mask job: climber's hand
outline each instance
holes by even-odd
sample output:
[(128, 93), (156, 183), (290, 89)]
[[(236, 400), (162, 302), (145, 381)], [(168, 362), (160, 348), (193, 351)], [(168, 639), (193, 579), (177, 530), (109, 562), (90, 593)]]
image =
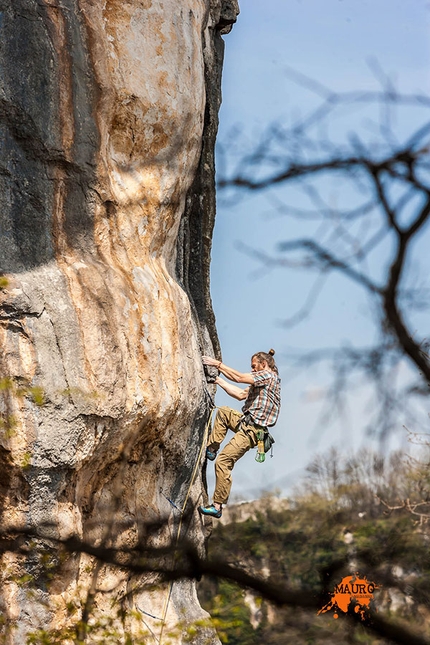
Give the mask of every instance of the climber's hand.
[(220, 365), (221, 361), (218, 360), (211, 357), (206, 356), (202, 356), (202, 361), (205, 365), (218, 367)]

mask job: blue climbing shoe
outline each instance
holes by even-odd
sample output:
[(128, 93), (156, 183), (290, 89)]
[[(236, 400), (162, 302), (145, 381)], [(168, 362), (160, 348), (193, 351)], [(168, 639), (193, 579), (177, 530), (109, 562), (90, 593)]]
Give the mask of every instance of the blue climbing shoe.
[(221, 518), (222, 514), (222, 510), (217, 510), (213, 504), (206, 507), (202, 506), (199, 507), (198, 510), (202, 515), (207, 515), (216, 518)]
[(217, 451), (216, 453), (208, 448), (206, 450), (206, 457), (211, 461), (215, 460), (217, 455)]

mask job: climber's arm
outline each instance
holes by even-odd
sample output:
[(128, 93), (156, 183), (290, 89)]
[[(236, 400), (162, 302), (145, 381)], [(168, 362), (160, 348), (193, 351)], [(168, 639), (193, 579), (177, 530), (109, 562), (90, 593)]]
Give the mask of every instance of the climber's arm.
[(214, 382), (218, 385), (228, 394), (239, 401), (247, 398), (249, 392), (249, 388), (243, 389), (229, 383), (223, 379), (218, 376)]
[(252, 385), (254, 384), (254, 376), (250, 373), (242, 373), (234, 369), (211, 357), (203, 356), (202, 359), (204, 364), (215, 367), (221, 372), (230, 380), (237, 383), (242, 383)]

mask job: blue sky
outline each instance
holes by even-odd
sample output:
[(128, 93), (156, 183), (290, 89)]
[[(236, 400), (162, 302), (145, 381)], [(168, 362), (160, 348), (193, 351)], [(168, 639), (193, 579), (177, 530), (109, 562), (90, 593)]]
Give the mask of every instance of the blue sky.
[[(281, 418), (275, 429), (275, 457), (262, 464), (255, 463), (253, 453), (246, 455), (237, 465), (234, 472), (233, 498), (253, 497), (258, 490), (279, 486), (286, 491), (316, 452), (322, 452), (332, 445), (351, 451), (369, 443), (362, 414), (367, 392), (365, 385), (348, 398), (348, 417), (321, 424), (318, 420), (323, 403), (321, 396), (327, 384), (327, 372), (322, 368), (291, 379), (291, 365), (282, 353), (288, 347), (305, 348), (336, 345), (340, 342), (361, 343), (372, 337), (373, 328), (365, 295), (339, 276), (331, 279), (310, 318), (292, 329), (282, 328), (281, 321), (299, 309), (313, 280), (312, 276), (279, 269), (268, 272), (248, 254), (237, 248), (241, 244), (272, 253), (278, 242), (302, 234), (303, 227), (299, 221), (274, 216), (272, 203), (266, 194), (261, 194), (226, 205), (220, 196), (213, 243), (211, 289), (224, 363), (247, 371), (250, 357), (256, 351), (275, 348), (283, 382), (283, 402)], [(429, 93), (430, 53), (430, 2), (422, 0), (281, 0), (243, 0), (237, 24), (225, 39), (226, 48), (223, 78), (223, 102), (220, 114), (219, 142), (228, 148), (234, 129), (239, 127), (245, 140), (256, 141), (265, 124), (275, 121), (284, 122), (309, 112), (318, 100), (313, 93), (294, 82), (288, 72), (291, 68), (337, 91), (381, 89), (370, 61), (375, 61), (401, 92)], [(420, 240), (423, 256), (421, 269), (425, 274), (429, 267), (426, 249), (430, 240), (428, 230), (426, 239)], [(238, 407), (238, 403), (219, 390), (216, 404)], [(405, 436), (399, 421), (399, 432), (392, 445), (403, 445)], [(418, 116), (412, 112), (406, 115), (405, 128)], [(324, 188), (330, 194), (336, 189), (328, 182)], [(298, 198), (290, 193), (289, 202)]]

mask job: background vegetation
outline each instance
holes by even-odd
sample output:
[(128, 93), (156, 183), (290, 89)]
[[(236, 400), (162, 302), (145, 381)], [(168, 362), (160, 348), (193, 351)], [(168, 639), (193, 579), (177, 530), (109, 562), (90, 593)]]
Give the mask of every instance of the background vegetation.
[(348, 458), (334, 450), (318, 458), (308, 467), (306, 477), (293, 494), (286, 509), (276, 497), (266, 497), (266, 511), (256, 511), (252, 517), (240, 522), (240, 506), (237, 520), (227, 524), (216, 523), (209, 547), (209, 559), (225, 561), (252, 574), (271, 579), (274, 584), (283, 584), (314, 601), (314, 607), (280, 607), (215, 576), (205, 577), (199, 585), (199, 594), (202, 604), (220, 623), (219, 635), (223, 643), (247, 645), (275, 645), (283, 643), (316, 644), (331, 642), (376, 644), (391, 641), (373, 633), (371, 625), (350, 620), (350, 616), (340, 616), (339, 620), (333, 619), (333, 612), (317, 615), (318, 602), (323, 606), (329, 599), (329, 594), (344, 576), (357, 572), (381, 587), (375, 594), (375, 609), (400, 627), (408, 626), (424, 635), (429, 634), (430, 606), (430, 555), (428, 547), (430, 532), (425, 513), (428, 494), (429, 471), (425, 461), (414, 461), (396, 453), (387, 458), (365, 451), (352, 458)]

